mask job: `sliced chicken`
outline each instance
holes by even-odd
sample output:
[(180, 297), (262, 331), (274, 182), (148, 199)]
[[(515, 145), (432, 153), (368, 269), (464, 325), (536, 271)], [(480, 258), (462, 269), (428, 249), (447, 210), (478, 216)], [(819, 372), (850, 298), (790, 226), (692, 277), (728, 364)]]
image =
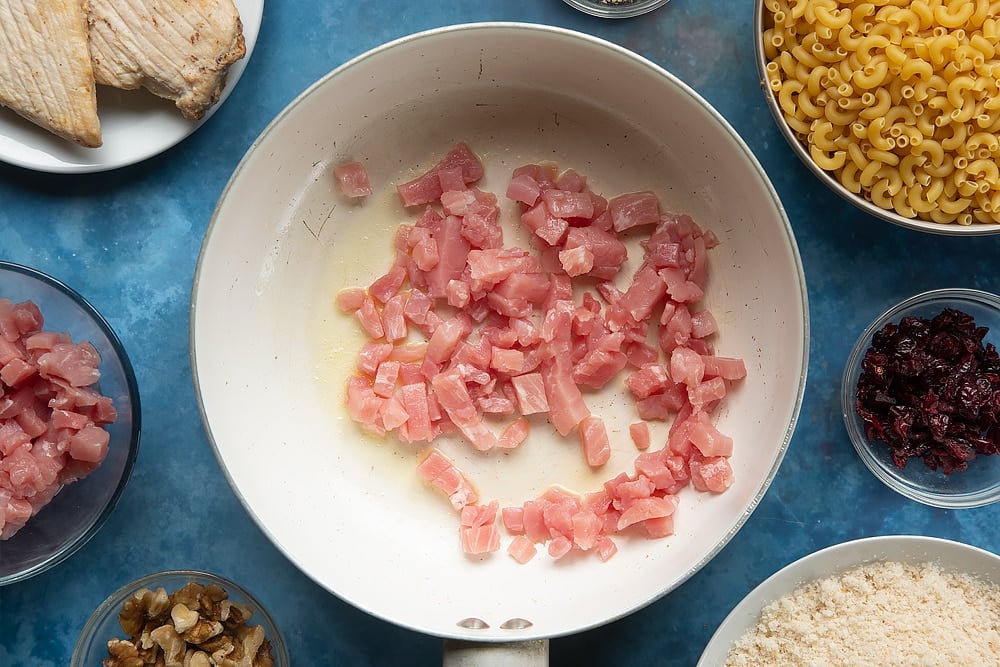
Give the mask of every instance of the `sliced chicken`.
[(224, 87), (229, 67), (245, 55), (246, 50), (241, 20), (232, 0), (90, 0), (90, 46), (95, 77), (98, 83), (124, 89), (144, 87), (156, 95), (172, 100), (185, 117), (198, 120), (217, 101)]
[(58, 135), (88, 147), (98, 147), (102, 144), (100, 124), (97, 113), (96, 88), (88, 43), (87, 0), (0, 0), (0, 105), (8, 107), (30, 121)]

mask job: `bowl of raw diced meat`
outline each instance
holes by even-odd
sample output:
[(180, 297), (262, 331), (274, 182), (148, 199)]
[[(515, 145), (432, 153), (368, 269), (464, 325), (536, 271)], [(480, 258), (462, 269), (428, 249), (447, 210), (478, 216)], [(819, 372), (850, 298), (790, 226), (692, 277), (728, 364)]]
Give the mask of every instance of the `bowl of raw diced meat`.
[(767, 489), (792, 435), (805, 381), (808, 323), (804, 280), (791, 228), (768, 178), (745, 144), (720, 115), (677, 77), (626, 49), (581, 33), (539, 25), (490, 23), (453, 26), (403, 38), (355, 58), (317, 82), (275, 119), (232, 176), (205, 236), (192, 293), (192, 364), (203, 420), (218, 458), (246, 508), (280, 549), (321, 585), (381, 618), (430, 634), (471, 640), (540, 639), (594, 626), (648, 604), (694, 574), (736, 533)]
[(107, 321), (83, 296), (53, 277), (21, 265), (0, 260), (0, 584), (13, 583), (43, 572), (69, 558), (101, 528), (116, 504), (130, 476), (138, 448), (140, 427), (139, 396), (134, 373), (123, 345)]

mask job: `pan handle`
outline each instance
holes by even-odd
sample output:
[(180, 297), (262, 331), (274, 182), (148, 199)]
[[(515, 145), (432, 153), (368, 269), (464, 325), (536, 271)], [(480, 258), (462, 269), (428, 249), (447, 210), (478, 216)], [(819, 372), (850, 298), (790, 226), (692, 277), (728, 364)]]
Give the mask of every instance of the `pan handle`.
[(443, 667), (546, 667), (549, 663), (549, 639), (543, 639), (518, 642), (474, 642), (448, 639), (444, 643)]

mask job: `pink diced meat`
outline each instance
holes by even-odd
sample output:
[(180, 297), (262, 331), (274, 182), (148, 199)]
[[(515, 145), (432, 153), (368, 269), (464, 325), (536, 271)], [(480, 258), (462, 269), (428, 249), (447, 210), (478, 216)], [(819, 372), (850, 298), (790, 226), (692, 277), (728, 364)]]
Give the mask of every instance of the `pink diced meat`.
[(549, 408), (550, 421), (559, 433), (564, 436), (568, 435), (580, 422), (591, 414), (584, 401), (582, 393), (572, 378), (572, 365), (567, 358), (561, 356), (556, 358), (551, 362), (543, 365), (541, 371), (545, 389), (545, 393)]
[(363, 197), (371, 194), (372, 190), (367, 171), (362, 163), (355, 161), (338, 164), (334, 168), (335, 178), (341, 191), (346, 197), (353, 198)]
[(454, 372), (436, 374), (432, 380), (435, 397), (454, 423), (475, 448), (481, 451), (486, 451), (498, 445), (496, 437), (483, 422), (481, 416), (473, 403), (465, 384), (461, 377)]
[(639, 451), (644, 451), (648, 449), (650, 445), (650, 433), (648, 424), (644, 420), (639, 422), (635, 422), (629, 425), (630, 436)]
[(704, 457), (731, 457), (733, 450), (733, 442), (732, 438), (721, 433), (709, 420), (706, 414), (702, 412), (697, 414), (693, 419), (694, 423), (688, 434), (688, 438), (701, 453)]
[(505, 427), (498, 438), (498, 446), (503, 449), (512, 449), (517, 447), (523, 443), (527, 438), (530, 432), (530, 423), (526, 418), (521, 417)]
[(505, 194), (508, 199), (520, 202), (529, 206), (534, 206), (538, 199), (541, 193), (539, 185), (531, 175), (523, 173), (512, 177), (509, 183)]
[(111, 435), (104, 427), (117, 420), (117, 412), (111, 399), (97, 392), (101, 359), (96, 349), (89, 342), (74, 343), (67, 333), (43, 331), (44, 317), (33, 302), (16, 303), (0, 297), (0, 540), (9, 539), (53, 499), (64, 485), (82, 478), (96, 470), (106, 457)]
[(434, 435), (432, 428), (427, 390), (425, 383), (403, 384), (399, 389), (399, 397), (409, 417), (406, 423), (406, 430), (409, 442), (426, 441), (431, 441)]
[(599, 467), (607, 463), (610, 458), (611, 449), (606, 427), (602, 419), (592, 415), (587, 417), (580, 422), (580, 436), (584, 451), (586, 461), (590, 467)]
[(549, 411), (549, 405), (546, 393), (545, 382), (540, 372), (534, 372), (512, 377), (511, 382), (515, 391), (520, 412), (524, 415), (539, 413)]
[[(657, 196), (649, 191), (627, 193), (608, 199), (589, 189), (585, 174), (546, 163), (514, 168), (505, 192), (533, 240), (527, 247), (505, 244), (497, 196), (474, 186), (485, 174), (481, 161), (466, 144), (457, 144), (431, 169), (396, 188), (405, 206), (423, 206), (412, 222), (399, 225), (393, 243), (394, 259), (387, 273), (366, 288), (348, 288), (337, 294), (337, 307), (357, 318), (368, 337), (347, 387), (347, 412), (364, 428), (375, 434), (393, 433), (402, 442), (432, 442), (442, 434), (460, 434), (475, 450), (514, 449), (528, 439), (532, 414), (543, 414), (562, 437), (577, 429), (585, 462), (596, 469), (611, 460), (610, 438), (603, 419), (589, 410), (583, 394), (623, 380), (641, 419), (628, 425), (637, 452), (633, 474), (622, 473), (583, 496), (556, 487), (501, 512), (503, 530), (513, 538), (506, 552), (519, 563), (533, 559), (541, 544), (552, 559), (583, 551), (607, 561), (618, 550), (612, 535), (634, 527), (651, 539), (673, 534), (678, 495), (686, 486), (719, 494), (732, 484), (732, 438), (721, 432), (710, 417), (732, 383), (746, 376), (744, 360), (716, 355), (713, 340), (720, 327), (711, 311), (693, 305), (703, 299), (708, 275), (707, 251), (720, 241), (686, 215), (661, 211)], [(501, 548), (496, 501), (481, 502), (468, 479), (433, 446), (417, 468), (424, 480), (444, 493), (459, 513), (461, 544), (467, 554), (480, 556)], [(0, 432), (0, 448), (21, 453), (25, 437), (48, 430), (31, 409), (35, 398), (10, 390), (0, 396), (0, 416), (17, 411), (17, 425)], [(32, 317), (4, 318), (0, 303), (0, 378), (32, 382), (19, 362), (21, 351), (3, 343)], [(72, 391), (58, 403), (60, 424), (76, 424), (77, 405), (97, 405), (97, 397), (63, 379)], [(629, 253), (623, 241), (645, 228), (641, 262), (630, 277), (619, 277)], [(663, 448), (651, 450), (649, 419), (671, 422)], [(51, 354), (64, 340), (38, 339), (36, 355)], [(20, 455), (17, 479), (39, 464)], [(489, 426), (508, 414), (497, 436)]]
[(673, 381), (692, 387), (699, 385), (704, 377), (704, 363), (701, 355), (684, 346), (673, 349), (670, 358), (670, 375)]
[(339, 291), (336, 297), (336, 301), (338, 306), (342, 312), (349, 313), (356, 311), (362, 306), (365, 296), (365, 289), (358, 287), (349, 287)]
[(459, 470), (449, 458), (436, 448), (432, 448), (428, 454), (417, 467), (418, 474), (426, 481), (446, 495), (454, 508), (460, 510), (469, 505), (473, 505), (479, 501), (478, 494), (472, 484)]
[(732, 485), (734, 481), (733, 469), (727, 457), (713, 457), (699, 461), (691, 460), (691, 471), (692, 483), (695, 489), (717, 493), (722, 493)]
[(569, 191), (555, 188), (544, 191), (541, 196), (550, 213), (555, 217), (564, 219), (569, 218), (591, 218), (594, 213), (594, 203), (588, 193)]
[(500, 548), (500, 535), (496, 523), (498, 501), (491, 501), (488, 505), (482, 506), (467, 505), (461, 509), (461, 522), (460, 533), (463, 552), (470, 555), (478, 555), (490, 553), (496, 551)]
[(413, 206), (430, 203), (439, 199), (442, 193), (441, 182), (437, 172), (449, 169), (457, 168), (460, 172), (462, 181), (466, 184), (476, 183), (484, 175), (484, 168), (478, 156), (464, 143), (459, 143), (454, 146), (442, 159), (429, 170), (417, 178), (397, 186), (397, 190), (405, 207)]
[(609, 208), (611, 215), (613, 227), (617, 233), (637, 226), (654, 225), (660, 221), (659, 201), (655, 194), (647, 191), (624, 194), (613, 198), (609, 202)]
[(569, 276), (574, 277), (589, 273), (594, 268), (594, 254), (587, 246), (579, 246), (577, 248), (559, 251), (559, 260), (562, 267)]
[(703, 355), (702, 359), (705, 368), (704, 372), (706, 377), (720, 377), (726, 380), (738, 380), (744, 378), (747, 373), (745, 363), (742, 359), (722, 357), (711, 355)]
[(508, 554), (519, 563), (524, 564), (531, 560), (537, 554), (537, 548), (530, 539), (523, 535), (516, 535), (512, 540), (508, 548)]

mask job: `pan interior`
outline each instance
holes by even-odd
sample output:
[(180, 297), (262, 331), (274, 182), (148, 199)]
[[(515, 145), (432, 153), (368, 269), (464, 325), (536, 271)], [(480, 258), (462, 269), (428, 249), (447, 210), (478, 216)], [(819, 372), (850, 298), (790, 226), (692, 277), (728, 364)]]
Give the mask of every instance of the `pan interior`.
[[(194, 371), (205, 424), (225, 473), (248, 511), (279, 548), (308, 575), (335, 594), (388, 621), (440, 636), (491, 641), (558, 636), (600, 624), (647, 604), (688, 578), (725, 544), (753, 509), (777, 468), (791, 434), (804, 385), (807, 326), (803, 277), (791, 230), (766, 177), (740, 140), (709, 106), (667, 73), (617, 47), (573, 33), (539, 26), (490, 24), (429, 32), (383, 47), (335, 71), (296, 100), (261, 136), (230, 181), (205, 240), (193, 296), (192, 341)], [(728, 396), (718, 424), (736, 439), (736, 485), (720, 496), (683, 491), (674, 536), (662, 540), (621, 539), (618, 554), (607, 564), (592, 556), (553, 561), (543, 553), (524, 566), (500, 552), (479, 560), (462, 556), (456, 515), (445, 499), (422, 485), (414, 470), (421, 449), (365, 435), (345, 414), (343, 384), (363, 340), (353, 318), (338, 313), (333, 298), (345, 286), (366, 285), (390, 268), (393, 230), (417, 215), (400, 207), (392, 186), (431, 166), (455, 141), (467, 141), (487, 166), (482, 188), (500, 195), (507, 243), (519, 239), (515, 208), (501, 196), (514, 166), (547, 159), (587, 174), (591, 188), (607, 196), (632, 190), (655, 190), (668, 210), (690, 214), (723, 241), (710, 255), (711, 277), (705, 300), (719, 321), (718, 353), (745, 358), (750, 376)], [(606, 468), (595, 473), (587, 468), (575, 438), (558, 439), (544, 421), (535, 421), (530, 441), (513, 452), (481, 455), (456, 440), (435, 443), (456, 460), (486, 498), (513, 505), (538, 495), (551, 483), (587, 492), (631, 465), (636, 452), (627, 432), (635, 411), (620, 387), (587, 396), (588, 406), (607, 420), (615, 454)], [(362, 203), (350, 203), (337, 194), (331, 167), (349, 158), (364, 161), (376, 192)], [(641, 257), (634, 240), (626, 276)], [(459, 624), (470, 617), (483, 621), (476, 630)]]

